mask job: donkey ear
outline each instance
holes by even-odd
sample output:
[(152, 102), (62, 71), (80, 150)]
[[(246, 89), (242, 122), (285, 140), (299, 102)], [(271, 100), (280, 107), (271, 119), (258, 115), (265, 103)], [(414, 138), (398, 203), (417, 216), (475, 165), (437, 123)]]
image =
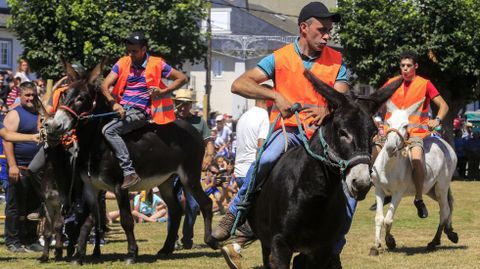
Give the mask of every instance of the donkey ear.
[(425, 96), (422, 100), (412, 105), (406, 109), (407, 115), (410, 115), (417, 111), (423, 103), (425, 99)]
[(315, 90), (325, 98), (328, 102), (330, 104), (336, 107), (338, 107), (342, 105), (343, 104), (348, 102), (347, 98), (341, 93), (336, 90), (332, 87), (328, 85), (324, 82), (318, 78), (310, 71), (306, 69), (305, 68), (304, 74), (307, 79), (311, 82), (314, 87)]
[[(400, 78), (395, 80), (378, 90), (373, 93), (368, 97), (364, 99), (357, 101), (369, 111), (371, 115), (375, 114), (378, 110), (395, 92), (400, 86), (403, 82), (403, 78)], [(388, 101), (387, 105), (391, 105), (396, 106), (392, 103)], [(396, 107), (391, 107), (392, 109), (396, 109)]]
[(73, 80), (78, 80), (79, 76), (77, 72), (76, 72), (72, 66), (66, 59), (63, 55), (60, 55), (60, 60), (64, 68), (67, 75)]
[(98, 78), (101, 74), (104, 66), (108, 60), (108, 57), (103, 57), (101, 61), (90, 73), (88, 79), (88, 83), (92, 85)]

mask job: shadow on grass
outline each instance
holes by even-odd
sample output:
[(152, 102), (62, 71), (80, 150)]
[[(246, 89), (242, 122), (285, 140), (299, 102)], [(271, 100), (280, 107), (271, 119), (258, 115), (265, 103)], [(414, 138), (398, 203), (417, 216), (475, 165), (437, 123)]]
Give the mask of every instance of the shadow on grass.
[[(108, 244), (113, 243), (127, 243), (127, 240), (125, 239), (111, 239), (107, 237), (106, 236), (106, 240)], [(137, 244), (138, 243), (143, 242), (148, 242), (148, 240), (144, 239), (136, 239)]]
[[(427, 250), (426, 246), (424, 247), (397, 247), (396, 249), (390, 250), (386, 250), (386, 251), (394, 253), (404, 253), (408, 256), (410, 256), (418, 254), (429, 254), (435, 251), (431, 251)], [(459, 245), (457, 246), (437, 246), (436, 251), (443, 250), (466, 250), (468, 247), (464, 245)]]
[[(210, 252), (198, 251), (200, 252), (175, 253), (165, 257), (159, 258), (159, 256), (150, 254), (142, 254), (137, 256), (136, 262), (137, 264), (144, 263), (153, 263), (159, 260), (168, 260), (189, 259), (193, 259), (202, 257), (215, 258), (221, 257), (221, 253), (217, 252)], [(107, 253), (102, 255), (99, 257), (94, 257), (90, 255), (86, 257), (84, 263), (87, 264), (101, 264), (105, 262), (124, 262), (127, 257), (126, 253)], [(8, 260), (7, 258), (3, 260)], [(64, 259), (66, 261), (70, 260)], [(0, 261), (2, 261), (1, 257)]]

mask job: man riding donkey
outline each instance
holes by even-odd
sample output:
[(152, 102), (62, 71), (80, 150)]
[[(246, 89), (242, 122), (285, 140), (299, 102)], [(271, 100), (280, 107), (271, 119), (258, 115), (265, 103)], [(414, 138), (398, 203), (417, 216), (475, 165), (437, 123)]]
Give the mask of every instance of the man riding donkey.
[[(251, 69), (235, 80), (232, 86), (232, 92), (248, 98), (273, 100), (274, 104), (270, 117), (271, 123), (281, 113), (287, 134), (283, 135), (280, 123), (276, 122), (275, 130), (266, 144), (266, 149), (260, 157), (256, 179), (264, 180), (282, 154), (287, 143), (289, 148), (302, 144), (302, 139), (297, 127), (297, 122), (291, 111), (292, 104), (297, 103), (301, 104), (304, 109), (300, 113), (301, 123), (309, 139), (328, 112), (326, 100), (314, 90), (312, 85), (303, 74), (304, 70), (308, 69), (316, 76), (326, 83), (342, 93), (347, 92), (349, 87), (347, 83), (347, 69), (343, 63), (341, 53), (327, 46), (327, 42), (331, 37), (333, 22), (340, 22), (340, 15), (329, 12), (325, 5), (319, 2), (312, 2), (303, 7), (300, 13), (298, 22), (301, 35), (291, 44), (287, 45), (262, 59), (255, 68)], [(223, 241), (229, 238), (238, 211), (243, 209), (236, 208), (246, 194), (249, 183), (254, 175), (253, 164), (248, 172), (244, 183), (231, 204), (229, 211), (214, 230), (212, 236), (218, 240)], [(348, 232), (356, 205), (356, 201), (347, 194), (348, 199), (347, 210), (348, 220), (342, 236), (338, 240), (336, 246), (332, 246), (332, 253), (333, 259), (340, 266), (339, 255), (345, 243), (344, 235)], [(259, 84), (271, 78), (276, 86), (274, 90), (267, 89)], [(230, 264), (231, 268), (239, 268), (234, 265)]]
[[(423, 140), (430, 135), (430, 130), (434, 129), (441, 124), (449, 109), (447, 104), (433, 84), (428, 80), (415, 74), (418, 67), (418, 57), (414, 52), (407, 50), (400, 55), (400, 62), (399, 64), (401, 75), (404, 81), (388, 101), (393, 103), (397, 108), (404, 109), (420, 102), (422, 103), (417, 111), (410, 115), (409, 120), (408, 133), (409, 137), (407, 141), (413, 172), (414, 183), (416, 190), (414, 204), (417, 209), (417, 213), (420, 218), (424, 218), (428, 217), (428, 211), (422, 199), (423, 186), (425, 178), (425, 165), (423, 145)], [(428, 119), (429, 107), (431, 100), (439, 107), (437, 115), (434, 119)], [(379, 152), (382, 141), (375, 146), (373, 156), (378, 155), (375, 151)], [(392, 111), (386, 110), (385, 121), (390, 118)], [(398, 78), (398, 76), (389, 80), (386, 84)]]
[[(114, 111), (118, 112), (120, 116), (104, 126), (102, 132), (112, 148), (123, 172), (124, 180), (121, 189), (127, 189), (141, 181), (134, 168), (127, 148), (121, 136), (122, 135), (144, 126), (149, 118), (157, 124), (166, 124), (175, 120), (174, 105), (170, 93), (186, 83), (187, 78), (184, 74), (168, 65), (162, 58), (152, 56), (147, 53), (148, 41), (142, 32), (133, 32), (125, 41), (128, 56), (120, 58), (102, 84), (102, 92)], [(165, 86), (162, 82), (162, 78), (174, 80), (169, 86)], [(112, 93), (110, 91), (110, 86), (114, 86)]]

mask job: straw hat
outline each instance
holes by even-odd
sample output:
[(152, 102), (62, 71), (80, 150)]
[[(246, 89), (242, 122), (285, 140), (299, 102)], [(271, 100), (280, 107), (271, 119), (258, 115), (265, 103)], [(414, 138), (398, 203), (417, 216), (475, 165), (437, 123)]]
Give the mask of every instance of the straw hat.
[(175, 92), (175, 97), (174, 99), (178, 101), (193, 102), (194, 102), (193, 97), (192, 91), (189, 89), (180, 89)]
[(466, 125), (466, 127), (473, 127), (473, 123), (469, 122), (467, 122)]

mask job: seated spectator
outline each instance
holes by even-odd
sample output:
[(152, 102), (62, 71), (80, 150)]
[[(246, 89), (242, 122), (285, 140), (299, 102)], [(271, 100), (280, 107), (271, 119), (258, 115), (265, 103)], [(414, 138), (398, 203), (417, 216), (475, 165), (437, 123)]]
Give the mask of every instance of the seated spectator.
[(165, 222), (167, 214), (167, 209), (166, 205), (162, 199), (158, 195), (154, 193), (153, 189), (151, 189), (147, 192), (143, 191), (136, 195), (134, 199), (134, 208), (131, 214), (136, 218), (138, 223), (147, 222)]

